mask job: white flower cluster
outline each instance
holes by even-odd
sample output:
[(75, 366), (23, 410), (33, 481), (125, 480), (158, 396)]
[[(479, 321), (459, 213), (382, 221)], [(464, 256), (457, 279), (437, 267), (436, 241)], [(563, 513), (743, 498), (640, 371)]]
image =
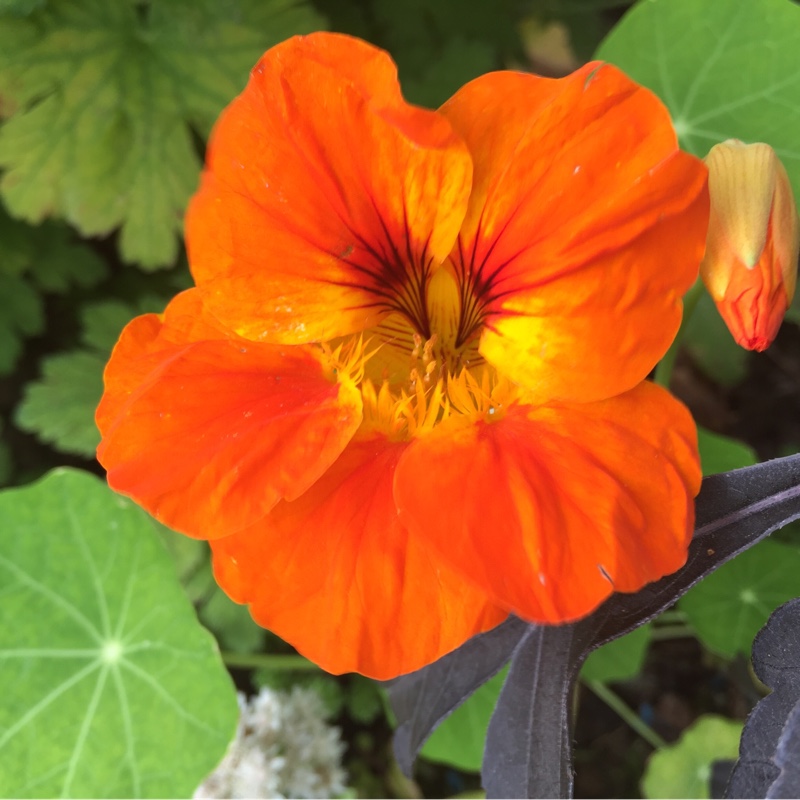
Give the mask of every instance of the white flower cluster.
[(291, 693), (279, 692), (264, 688), (250, 700), (239, 694), (241, 714), (236, 736), (219, 767), (203, 782), (193, 795), (197, 800), (217, 798), (318, 798), (342, 795), (346, 789), (341, 760), (345, 748), (338, 729), (326, 723), (323, 703), (314, 690), (294, 687)]

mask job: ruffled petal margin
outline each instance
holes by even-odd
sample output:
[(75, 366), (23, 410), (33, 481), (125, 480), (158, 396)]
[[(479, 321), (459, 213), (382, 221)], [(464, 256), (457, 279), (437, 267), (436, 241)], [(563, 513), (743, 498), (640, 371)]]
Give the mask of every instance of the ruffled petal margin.
[(132, 498), (168, 526), (198, 539), (229, 535), (261, 519), (282, 497), (295, 498), (315, 482), (338, 457), (361, 422), (361, 395), (351, 383), (328, 380), (318, 356), (309, 348), (258, 344), (229, 333), (205, 311), (196, 290), (188, 290), (171, 302), (163, 317), (152, 314), (134, 319), (123, 332), (105, 371), (105, 394), (95, 416), (102, 435), (97, 457), (107, 470), (110, 487)]
[(637, 85), (612, 66), (592, 62), (563, 80), (510, 72), (494, 73), (474, 79), (440, 109), (467, 143), (474, 161), (474, 189), (452, 261), (462, 280), (470, 282), (482, 308), (483, 333), (479, 350), (490, 363), (544, 400), (592, 401), (625, 392), (643, 380), (674, 339), (682, 314), (682, 296), (695, 280), (704, 249), (708, 215), (706, 169), (701, 161), (679, 150), (667, 110), (652, 93)]
[(484, 588), (495, 602), (534, 623), (559, 623), (575, 620), (591, 612), (613, 591), (632, 592), (682, 566), (693, 529), (694, 497), (699, 490), (700, 476), (695, 427), (688, 411), (662, 388), (645, 382), (626, 394), (598, 403), (550, 406), (512, 406), (499, 421), (452, 428), (445, 423), (407, 448), (396, 470), (395, 498), (412, 535), (466, 577)]
[(280, 503), (262, 522), (232, 537), (211, 541), (215, 576), (221, 587), (237, 602), (248, 603), (255, 621), (279, 635), (328, 672), (337, 673), (355, 671), (376, 679), (386, 679), (418, 669), (452, 650), (473, 635), (498, 625), (508, 614), (491, 603), (483, 590), (464, 579), (431, 553), (427, 543), (409, 536), (398, 517), (392, 491), (395, 467), (408, 445), (377, 438), (352, 442), (326, 475), (297, 501)]
[(467, 206), (473, 166), (465, 146), (442, 115), (407, 104), (402, 98), (393, 62), (385, 52), (351, 37), (326, 32), (293, 38), (269, 50), (257, 64), (243, 93), (223, 112), (212, 135), (200, 189), (191, 202), (185, 224), (192, 273), (212, 313), (238, 333), (249, 339), (292, 344), (324, 341), (371, 327), (393, 310), (420, 317), (423, 285), (452, 249)]

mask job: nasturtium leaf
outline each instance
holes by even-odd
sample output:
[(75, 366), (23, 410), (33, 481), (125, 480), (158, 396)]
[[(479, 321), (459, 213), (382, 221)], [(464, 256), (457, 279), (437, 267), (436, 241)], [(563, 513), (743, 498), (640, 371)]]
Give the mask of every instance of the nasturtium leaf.
[(44, 327), (44, 316), (41, 295), (23, 278), (0, 274), (0, 375), (11, 372), (16, 365), (22, 350), (23, 338), (40, 334)]
[(698, 426), (698, 443), (702, 466), (704, 476), (730, 471), (755, 464), (759, 461), (757, 455), (753, 449), (743, 443), (732, 438), (717, 434)]
[(0, 684), (5, 687), (0, 702), (0, 797), (188, 797), (222, 757), (236, 727), (237, 707), (234, 688), (221, 662), (213, 637), (201, 627), (177, 580), (172, 561), (160, 543), (150, 518), (133, 504), (111, 492), (99, 479), (84, 472), (60, 469), (31, 486), (0, 492)]
[(480, 687), (460, 706), (438, 726), (422, 748), (420, 755), (432, 761), (449, 765), (465, 771), (479, 772), (481, 768), (487, 729), (508, 671), (504, 669)]
[(203, 136), (222, 107), (243, 88), (250, 68), (267, 47), (294, 34), (319, 28), (320, 20), (304, 0), (231, 0), (222, 4), (208, 0), (155, 0), (147, 4), (98, 0), (51, 0), (42, 9), (23, 19), (12, 15), (0, 16), (0, 93), (16, 110), (0, 129), (0, 166), (6, 170), (0, 182), (0, 193), (13, 215), (36, 223), (47, 216), (62, 216), (84, 235), (106, 234), (120, 226), (119, 248), (123, 259), (149, 269), (174, 264), (183, 209), (197, 181), (200, 164), (190, 126)]
[(648, 761), (642, 783), (644, 797), (652, 799), (659, 798), (709, 798), (713, 762), (722, 759), (733, 758), (737, 754), (742, 727), (742, 723), (715, 715), (704, 715), (683, 732), (678, 742), (655, 752)]
[(527, 625), (513, 618), (494, 630), (477, 636), (430, 666), (394, 681), (388, 691), (399, 726), (394, 737), (399, 766), (409, 775), (419, 748), (443, 718), (489, 679), (510, 658), (511, 666), (488, 730), (481, 779), (489, 797), (570, 796), (572, 789), (571, 742), (570, 720), (573, 691), (581, 666), (590, 652), (648, 622), (672, 604), (700, 580), (783, 525), (800, 517), (800, 456), (793, 456), (706, 478), (697, 501), (696, 529), (685, 566), (634, 594), (614, 594), (593, 613), (576, 623), (552, 627)]
[(651, 628), (648, 624), (635, 629), (623, 636), (609, 642), (590, 653), (581, 670), (581, 679), (588, 681), (612, 682), (628, 680), (636, 676), (642, 668), (650, 639)]
[(701, 297), (686, 327), (684, 339), (684, 346), (697, 366), (712, 380), (724, 387), (731, 387), (742, 381), (746, 375), (748, 360), (751, 354), (736, 343), (709, 295), (705, 292)]
[(656, 92), (669, 108), (683, 148), (703, 157), (713, 145), (730, 137), (749, 142), (763, 141), (775, 148), (787, 169), (796, 195), (800, 196), (800, 152), (797, 147), (797, 131), (800, 126), (800, 86), (797, 56), (800, 45), (800, 6), (788, 0), (760, 0), (751, 3), (738, 0), (649, 0), (635, 4), (597, 50), (597, 57), (618, 65), (637, 81)]
[(800, 597), (790, 601), (774, 612), (753, 643), (753, 669), (758, 678), (773, 691), (758, 702), (746, 721), (740, 744), (739, 756), (728, 787), (727, 797), (800, 797), (800, 784), (792, 781), (792, 770), (785, 770), (787, 759), (800, 764), (800, 754), (797, 730), (800, 701)]
[(680, 601), (680, 607), (698, 637), (708, 649), (723, 656), (734, 657), (738, 652), (748, 655), (754, 638), (775, 608), (800, 594), (800, 551), (795, 547), (772, 540), (765, 540), (728, 563), (691, 589)]

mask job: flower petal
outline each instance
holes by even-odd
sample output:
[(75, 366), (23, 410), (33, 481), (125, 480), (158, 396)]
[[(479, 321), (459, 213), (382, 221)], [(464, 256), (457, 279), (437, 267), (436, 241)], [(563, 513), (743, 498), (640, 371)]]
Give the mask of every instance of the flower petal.
[(399, 520), (392, 493), (395, 466), (407, 444), (374, 439), (352, 442), (328, 473), (303, 496), (292, 503), (281, 503), (262, 522), (234, 536), (212, 542), (215, 577), (224, 590), (237, 602), (249, 603), (254, 619), (286, 640), (321, 667), (333, 673), (356, 671), (377, 679), (388, 679), (424, 666), (453, 649), (473, 635), (499, 623), (508, 615), (488, 601), (485, 593), (455, 573), (427, 550), (425, 543), (409, 537)]
[(189, 290), (170, 303), (162, 322), (156, 314), (135, 318), (124, 331), (105, 372), (106, 390), (96, 418), (103, 437), (97, 457), (106, 468), (110, 487), (133, 498), (164, 523), (193, 537), (206, 538), (228, 535), (260, 519), (283, 497), (294, 498), (306, 490), (341, 453), (361, 421), (361, 397), (348, 380), (338, 384), (327, 379), (320, 361), (309, 347), (290, 348), (254, 343), (226, 333), (201, 307), (196, 290)]
[(656, 97), (611, 66), (594, 63), (559, 81), (514, 72), (487, 74), (466, 85), (440, 109), (468, 144), (474, 163), (474, 190), (453, 260), (456, 273), (471, 283), (486, 325), (479, 350), (495, 366), (545, 399), (593, 401), (631, 389), (648, 374), (674, 338), (681, 318), (681, 297), (695, 279), (703, 252), (708, 213), (706, 171), (700, 160), (679, 151), (668, 113)]
[(247, 88), (223, 113), (211, 138), (206, 172), (187, 214), (187, 241), (193, 275), (212, 313), (246, 338), (285, 343), (322, 341), (371, 327), (393, 309), (419, 316), (421, 289), (428, 275), (450, 252), (465, 212), (471, 183), (471, 162), (465, 146), (439, 114), (404, 103), (397, 83), (395, 66), (386, 53), (356, 39), (336, 34), (320, 33), (288, 40), (268, 51), (252, 72)]
[(452, 428), (446, 424), (410, 445), (397, 469), (395, 496), (408, 528), (455, 568), (487, 590), (494, 601), (532, 622), (560, 623), (585, 616), (613, 591), (634, 591), (683, 565), (693, 526), (693, 498), (699, 489), (700, 477), (694, 423), (685, 408), (660, 387), (645, 382), (624, 395), (598, 403), (548, 406), (512, 406), (499, 421)]

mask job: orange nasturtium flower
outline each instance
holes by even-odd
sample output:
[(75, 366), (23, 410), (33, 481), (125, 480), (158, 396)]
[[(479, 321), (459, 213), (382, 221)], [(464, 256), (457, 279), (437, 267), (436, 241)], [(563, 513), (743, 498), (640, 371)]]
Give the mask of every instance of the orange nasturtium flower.
[(243, 93), (223, 112), (209, 143), (207, 165), (187, 216), (187, 244), (196, 287), (176, 296), (163, 314), (138, 317), (124, 331), (105, 372), (106, 391), (96, 417), (104, 438), (98, 452), (113, 488), (132, 497), (174, 530), (211, 541), (216, 579), (233, 600), (249, 604), (252, 616), (326, 669), (386, 678), (420, 668), (514, 613), (528, 620), (556, 624), (588, 614), (614, 590), (630, 592), (678, 568), (685, 561), (699, 477), (695, 427), (686, 409), (664, 390), (643, 380), (673, 340), (681, 317), (682, 295), (696, 278), (704, 247), (708, 210), (705, 166), (678, 149), (667, 111), (654, 96), (611, 66), (593, 62), (560, 81), (514, 72), (491, 73), (468, 83), (436, 112), (409, 105), (402, 97), (389, 55), (347, 36), (322, 33), (288, 40), (264, 54)]

